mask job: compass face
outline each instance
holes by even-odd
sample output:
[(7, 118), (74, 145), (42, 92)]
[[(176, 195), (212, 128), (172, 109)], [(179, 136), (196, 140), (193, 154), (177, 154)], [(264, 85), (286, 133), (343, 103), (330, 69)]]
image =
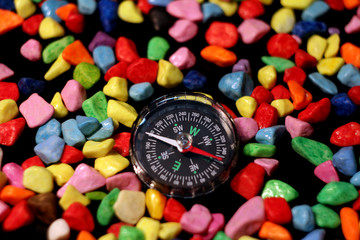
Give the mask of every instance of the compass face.
[(168, 196), (192, 197), (212, 191), (228, 178), (231, 167), (235, 164), (237, 148), (236, 134), (233, 127), (231, 119), (219, 105), (202, 95), (197, 96), (187, 94), (182, 97), (178, 95), (154, 103), (143, 111), (134, 126), (132, 140), (132, 160), (135, 171), (144, 182), (150, 187), (155, 187)]

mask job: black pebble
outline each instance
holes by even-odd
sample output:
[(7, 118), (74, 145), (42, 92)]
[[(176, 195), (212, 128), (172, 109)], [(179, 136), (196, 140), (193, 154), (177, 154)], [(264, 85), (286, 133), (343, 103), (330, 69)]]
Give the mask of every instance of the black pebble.
[(165, 8), (163, 7), (155, 7), (151, 9), (148, 15), (152, 23), (155, 30), (158, 31), (166, 31), (174, 24), (175, 20), (176, 19), (167, 13)]

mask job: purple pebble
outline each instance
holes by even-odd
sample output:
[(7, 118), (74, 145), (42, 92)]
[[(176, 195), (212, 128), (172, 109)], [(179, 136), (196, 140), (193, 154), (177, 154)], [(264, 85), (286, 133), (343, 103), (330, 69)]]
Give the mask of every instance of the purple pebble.
[(241, 59), (233, 66), (232, 71), (232, 72), (236, 72), (240, 71), (245, 72), (251, 76), (251, 69), (249, 61), (246, 59)]
[(97, 46), (102, 45), (108, 46), (112, 48), (114, 48), (116, 41), (115, 39), (104, 32), (100, 31), (98, 31), (90, 43), (88, 47), (89, 51), (93, 52), (93, 51)]
[(328, 32), (330, 35), (335, 34), (340, 34), (340, 29), (339, 29), (335, 27), (329, 27), (328, 30)]

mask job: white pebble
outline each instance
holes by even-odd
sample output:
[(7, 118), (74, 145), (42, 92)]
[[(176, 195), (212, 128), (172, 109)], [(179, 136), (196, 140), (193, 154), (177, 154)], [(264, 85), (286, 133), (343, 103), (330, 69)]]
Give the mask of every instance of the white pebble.
[(51, 223), (51, 224), (48, 229), (47, 234), (47, 239), (50, 240), (66, 240), (70, 238), (70, 228), (66, 221), (64, 219), (60, 218)]

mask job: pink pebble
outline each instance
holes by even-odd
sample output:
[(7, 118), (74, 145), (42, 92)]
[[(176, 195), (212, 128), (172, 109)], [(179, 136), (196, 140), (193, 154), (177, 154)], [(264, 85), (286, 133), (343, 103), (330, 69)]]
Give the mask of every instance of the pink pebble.
[(19, 110), (24, 117), (27, 123), (27, 124), (30, 128), (34, 128), (40, 126), (44, 124), (53, 116), (54, 110), (53, 106), (45, 101), (43, 98), (36, 93), (33, 93), (29, 98), (19, 105)]
[(22, 45), (20, 49), (20, 53), (27, 59), (33, 62), (37, 61), (41, 59), (42, 46), (40, 42), (34, 39), (30, 39)]
[(23, 183), (23, 175), (24, 169), (19, 165), (13, 162), (12, 162), (5, 164), (2, 169), (8, 179), (9, 184), (20, 188), (24, 188)]
[(294, 34), (290, 36), (292, 36), (292, 39), (293, 37), (300, 46), (302, 43), (302, 39), (298, 36)]
[(74, 173), (67, 183), (62, 186), (57, 192), (57, 195), (60, 199), (64, 193), (68, 185), (70, 184), (76, 188), (79, 192), (84, 193), (95, 190), (104, 186), (105, 186), (105, 178), (94, 168), (84, 163), (82, 163), (77, 166)]
[(292, 138), (298, 137), (299, 136), (303, 137), (307, 137), (311, 136), (314, 130), (312, 126), (308, 123), (299, 119), (295, 118), (291, 116), (287, 116), (285, 119), (285, 127), (287, 131), (288, 131)]
[(1, 81), (14, 75), (14, 72), (4, 64), (0, 63), (0, 81)]
[(239, 208), (232, 217), (226, 225), (224, 230), (226, 235), (232, 239), (237, 239), (244, 235), (251, 235), (259, 231), (264, 222), (266, 221), (264, 205), (263, 199), (259, 196), (255, 196), (243, 204)]
[(360, 32), (360, 18), (356, 15), (354, 15), (349, 22), (344, 28), (345, 32), (348, 34), (350, 34)]
[(10, 212), (10, 207), (4, 202), (0, 200), (0, 223), (5, 219)]
[(81, 109), (82, 105), (82, 104), (86, 99), (87, 95), (86, 94), (86, 90), (78, 81), (74, 80), (69, 80), (64, 87), (61, 92), (61, 96), (64, 103), (68, 111), (73, 112), (77, 111), (77, 110)]
[(170, 36), (176, 40), (178, 42), (182, 43), (190, 40), (195, 37), (198, 32), (198, 28), (197, 24), (193, 23), (192, 21), (185, 19), (179, 19), (181, 20), (177, 20), (171, 28), (169, 28), (168, 32)]
[(259, 158), (254, 160), (254, 163), (263, 167), (265, 170), (268, 176), (271, 176), (276, 169), (277, 169), (279, 165), (279, 161), (275, 159), (267, 158)]
[(318, 165), (314, 170), (314, 174), (321, 180), (326, 183), (328, 183), (334, 181), (339, 181), (339, 177), (335, 169), (331, 160), (328, 160)]
[(212, 220), (205, 234), (199, 235), (194, 235), (204, 240), (211, 240), (215, 236), (218, 231), (222, 230), (225, 224), (225, 219), (223, 214), (221, 213), (216, 213), (212, 214)]
[(212, 215), (208, 209), (204, 206), (199, 204), (195, 204), (190, 210), (186, 212), (181, 216), (180, 223), (183, 230), (192, 234), (201, 234), (206, 232), (212, 220)]
[(356, 14), (359, 18), (360, 16), (360, 5), (357, 9)]
[(123, 172), (125, 173), (120, 173), (113, 176), (107, 178), (106, 181), (106, 188), (109, 192), (110, 191), (115, 188), (122, 190), (141, 191), (141, 189), (142, 185), (140, 181), (137, 177), (135, 173), (131, 172)]
[(270, 26), (265, 22), (261, 20), (257, 19), (245, 19), (240, 25), (237, 29), (241, 37), (242, 41), (246, 44), (251, 44), (256, 42), (259, 40), (270, 31)]
[(186, 47), (180, 47), (177, 51), (170, 56), (169, 60), (170, 62), (181, 70), (190, 68), (195, 65), (196, 61), (196, 58), (194, 54)]
[(238, 117), (234, 119), (235, 126), (241, 142), (246, 142), (253, 138), (256, 134), (258, 130), (258, 125), (256, 121), (252, 118), (240, 117)]
[(200, 4), (195, 0), (177, 0), (175, 1), (171, 1), (166, 7), (166, 11), (171, 15), (177, 18), (183, 19), (187, 19), (191, 21), (202, 21), (203, 17), (202, 10), (201, 12)]

